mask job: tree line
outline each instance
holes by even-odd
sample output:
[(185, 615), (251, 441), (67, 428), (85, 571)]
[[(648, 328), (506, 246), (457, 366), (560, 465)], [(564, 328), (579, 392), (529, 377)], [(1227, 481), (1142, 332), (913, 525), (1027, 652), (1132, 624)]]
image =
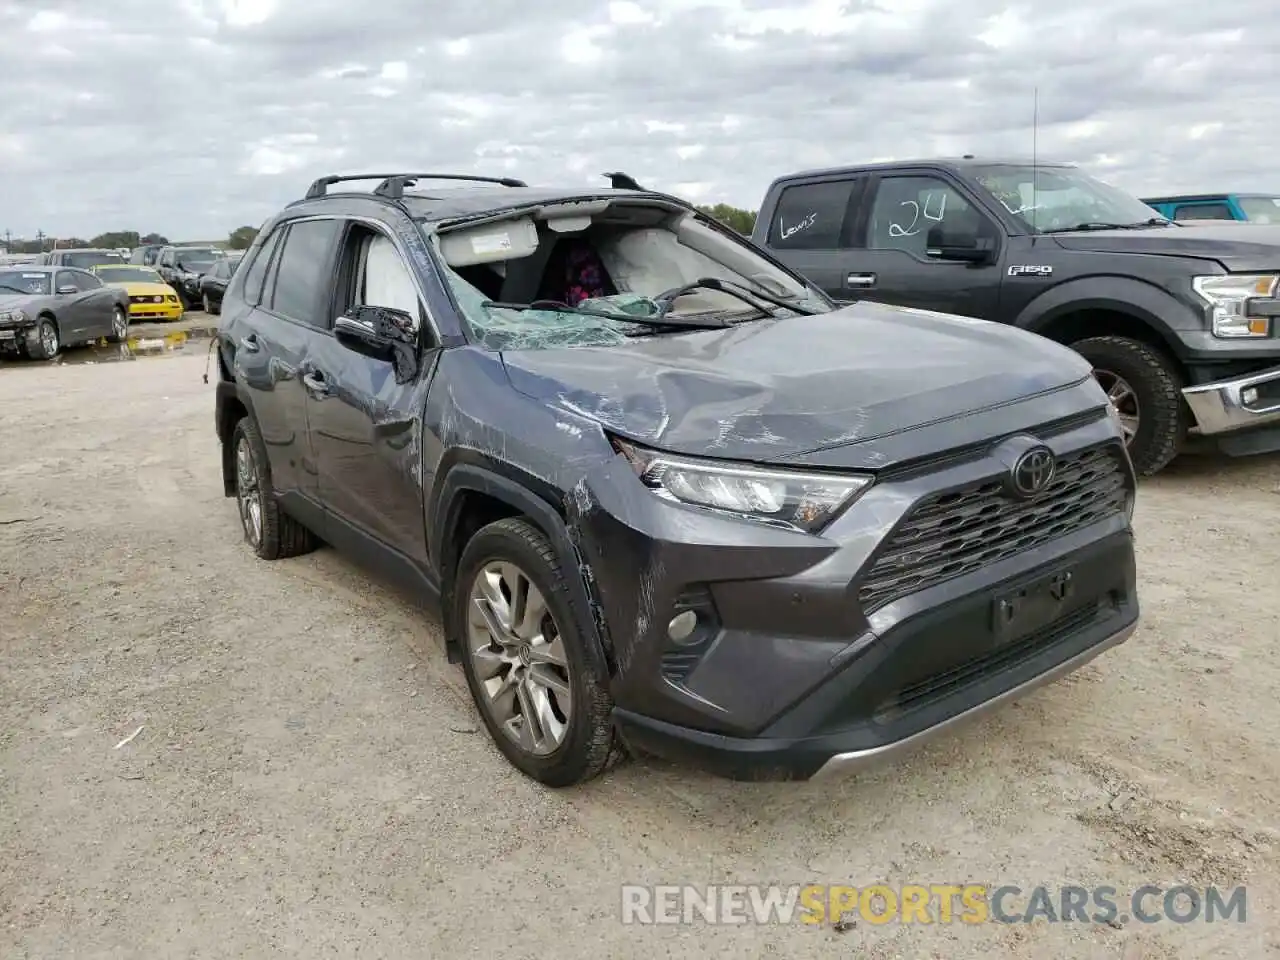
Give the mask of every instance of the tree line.
[[(6, 234), (0, 237), (0, 246), (6, 247), (9, 253), (20, 254), (40, 253), (54, 248), (55, 242), (58, 249), (77, 248), (134, 248), (141, 246), (176, 242), (161, 234), (122, 230), (105, 232), (88, 239), (77, 237), (53, 237), (40, 236), (35, 239), (17, 240)], [(257, 228), (246, 225), (233, 230), (223, 241), (212, 241), (229, 249), (240, 250), (247, 249), (252, 243), (257, 233)], [(194, 243), (207, 241), (189, 241)]]
[[(89, 239), (60, 237), (56, 239), (56, 246), (61, 249), (72, 248), (132, 248), (154, 244), (167, 244), (174, 242), (162, 234), (122, 230), (102, 233)], [(724, 223), (742, 235), (749, 236), (753, 229), (758, 212), (721, 204), (698, 207), (702, 212)], [(54, 248), (55, 238), (42, 236), (32, 240), (14, 240), (7, 233), (0, 242), (9, 253), (22, 254), (38, 253)], [(224, 241), (213, 241), (232, 250), (248, 249), (258, 233), (257, 228), (246, 225), (233, 230)]]

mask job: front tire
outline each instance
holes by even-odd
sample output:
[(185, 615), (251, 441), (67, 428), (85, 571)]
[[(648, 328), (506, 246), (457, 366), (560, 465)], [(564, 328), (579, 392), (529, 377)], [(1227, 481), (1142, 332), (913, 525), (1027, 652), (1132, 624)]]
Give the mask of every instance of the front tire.
[(236, 502), (245, 539), (260, 559), (271, 561), (304, 554), (314, 549), (318, 542), (311, 531), (281, 509), (273, 491), (265, 445), (253, 420), (246, 416), (236, 424), (231, 439), (236, 485)]
[(109, 343), (118, 344), (127, 340), (128, 322), (128, 315), (121, 306), (117, 305), (113, 309), (111, 331), (107, 338)]
[(1150, 476), (1164, 468), (1180, 451), (1187, 432), (1189, 417), (1181, 392), (1182, 378), (1173, 362), (1160, 351), (1144, 342), (1123, 337), (1096, 337), (1075, 342), (1071, 347), (1093, 365), (1095, 376), (1119, 412), (1130, 457), (1139, 476)]
[(50, 360), (57, 356), (62, 347), (59, 330), (55, 321), (48, 317), (40, 318), (35, 330), (35, 336), (28, 341), (27, 349), (30, 357), (37, 360)]
[(588, 649), (569, 602), (568, 577), (547, 537), (526, 519), (508, 517), (480, 529), (467, 545), (459, 562), (449, 613), (449, 631), (462, 648), (462, 662), (468, 685), (489, 734), (509, 762), (527, 776), (551, 787), (566, 787), (592, 779), (606, 769), (617, 748), (612, 722), (613, 705), (602, 666)]

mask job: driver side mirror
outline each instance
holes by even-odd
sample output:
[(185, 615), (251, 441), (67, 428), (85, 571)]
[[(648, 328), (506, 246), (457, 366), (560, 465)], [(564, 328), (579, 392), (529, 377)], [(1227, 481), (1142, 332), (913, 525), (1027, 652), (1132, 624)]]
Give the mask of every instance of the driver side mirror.
[(940, 227), (934, 227), (929, 230), (926, 240), (926, 255), (932, 259), (977, 264), (984, 264), (991, 261), (994, 249), (994, 240), (989, 237), (971, 233), (951, 233)]
[(334, 334), (339, 343), (356, 352), (373, 359), (391, 361), (395, 367), (397, 382), (404, 383), (416, 377), (418, 354), (417, 321), (410, 313), (398, 309), (367, 305), (357, 305), (335, 320)]
[(65, 284), (59, 286), (55, 292), (59, 295), (71, 295), (79, 292), (78, 287), (72, 284)]

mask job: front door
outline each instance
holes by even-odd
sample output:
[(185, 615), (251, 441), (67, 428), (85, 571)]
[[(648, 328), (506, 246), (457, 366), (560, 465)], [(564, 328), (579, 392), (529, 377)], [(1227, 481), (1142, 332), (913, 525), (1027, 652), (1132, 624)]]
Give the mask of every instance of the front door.
[[(858, 276), (863, 299), (984, 319), (997, 320), (1002, 276), (1000, 267), (999, 230), (988, 214), (968, 199), (959, 186), (932, 173), (883, 176), (870, 186), (865, 201), (865, 251), (860, 252)], [(988, 244), (993, 248), (990, 262), (979, 265), (938, 260), (928, 254), (930, 231), (941, 231), (952, 238), (966, 238)]]
[(54, 288), (57, 294), (60, 337), (63, 344), (78, 343), (90, 338), (94, 332), (93, 310), (88, 291), (84, 290), (76, 275), (80, 271), (69, 269), (59, 269), (54, 276)]
[(331, 514), (418, 565), (426, 562), (426, 529), (421, 475), (422, 453), (417, 443), (434, 354), (434, 343), (413, 271), (389, 236), (364, 224), (348, 223), (339, 261), (334, 317), (359, 304), (400, 309), (417, 318), (422, 346), (418, 375), (399, 383), (392, 361), (367, 356), (328, 336), (317, 342), (308, 377), (308, 413), (318, 466), (321, 499)]

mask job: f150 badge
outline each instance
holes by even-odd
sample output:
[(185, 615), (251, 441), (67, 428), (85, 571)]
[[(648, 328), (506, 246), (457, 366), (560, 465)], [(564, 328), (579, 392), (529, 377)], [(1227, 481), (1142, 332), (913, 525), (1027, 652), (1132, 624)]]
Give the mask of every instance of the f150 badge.
[(1024, 276), (1047, 277), (1052, 275), (1053, 271), (1052, 266), (1042, 265), (1017, 265), (1008, 267), (1008, 275), (1012, 277), (1015, 276)]

